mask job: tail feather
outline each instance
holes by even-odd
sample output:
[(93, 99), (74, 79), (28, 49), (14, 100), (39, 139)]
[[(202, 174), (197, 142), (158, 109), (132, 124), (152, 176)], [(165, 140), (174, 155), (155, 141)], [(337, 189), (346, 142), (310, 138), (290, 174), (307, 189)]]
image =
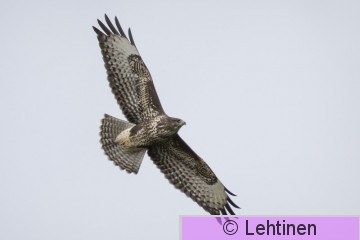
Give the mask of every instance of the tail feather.
[(100, 135), (101, 139), (100, 140), (103, 149), (110, 160), (114, 162), (114, 164), (119, 166), (121, 169), (125, 170), (129, 173), (133, 173), (137, 174), (143, 159), (146, 149), (142, 149), (138, 151), (126, 152), (123, 150), (119, 144), (115, 143), (115, 140), (118, 134), (124, 130), (130, 128), (134, 126), (134, 124), (118, 119), (109, 115), (105, 114), (104, 118), (102, 119)]

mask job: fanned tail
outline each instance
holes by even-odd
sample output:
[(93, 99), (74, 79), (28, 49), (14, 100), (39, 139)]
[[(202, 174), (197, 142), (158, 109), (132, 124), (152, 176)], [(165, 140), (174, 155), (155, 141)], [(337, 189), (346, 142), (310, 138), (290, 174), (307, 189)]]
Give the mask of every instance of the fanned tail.
[(128, 152), (124, 151), (119, 144), (115, 143), (115, 140), (119, 133), (136, 125), (131, 123), (118, 119), (109, 115), (105, 114), (101, 122), (100, 140), (103, 149), (110, 160), (114, 162), (114, 164), (119, 166), (121, 169), (125, 170), (129, 173), (133, 173), (137, 174), (143, 159), (146, 149), (142, 149), (138, 151), (134, 151)]

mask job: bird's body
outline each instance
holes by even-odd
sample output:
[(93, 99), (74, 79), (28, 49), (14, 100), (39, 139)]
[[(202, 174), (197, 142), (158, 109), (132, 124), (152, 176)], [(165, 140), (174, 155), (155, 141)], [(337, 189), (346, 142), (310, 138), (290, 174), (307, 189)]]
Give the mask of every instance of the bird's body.
[(160, 115), (145, 120), (130, 128), (124, 130), (116, 137), (115, 142), (119, 143), (123, 148), (131, 152), (133, 149), (146, 148), (150, 147), (155, 144), (161, 144), (169, 138), (176, 134), (180, 127), (186, 123), (180, 119), (172, 118), (165, 115)]
[(99, 24), (103, 32), (93, 26), (97, 35), (107, 71), (108, 80), (113, 93), (125, 116), (130, 122), (123, 121), (106, 114), (102, 121), (100, 134), (102, 147), (107, 155), (116, 165), (130, 173), (138, 173), (143, 158), (146, 151), (150, 157), (160, 170), (171, 183), (191, 198), (207, 211), (212, 214), (235, 214), (229, 205), (237, 207), (227, 195), (234, 195), (225, 188), (210, 168), (185, 142), (178, 134), (179, 129), (186, 123), (181, 119), (170, 117), (164, 112), (156, 92), (151, 75), (140, 56), (134, 42), (130, 29), (129, 30), (129, 42), (116, 17), (115, 19), (116, 28), (105, 14), (108, 27), (98, 20)]

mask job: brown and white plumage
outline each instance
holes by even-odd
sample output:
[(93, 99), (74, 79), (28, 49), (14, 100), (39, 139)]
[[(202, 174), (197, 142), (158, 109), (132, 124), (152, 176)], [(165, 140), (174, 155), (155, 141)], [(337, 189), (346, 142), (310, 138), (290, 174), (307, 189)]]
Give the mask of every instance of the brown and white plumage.
[(118, 32), (106, 15), (105, 14), (105, 19), (111, 30), (111, 32), (99, 19), (98, 22), (105, 34), (96, 28), (93, 27), (97, 35), (104, 60), (110, 86), (114, 95), (124, 114), (129, 121), (136, 124), (147, 118), (155, 116), (164, 113), (155, 89), (150, 73), (142, 60), (132, 38), (131, 30), (129, 28), (130, 43), (121, 27), (117, 18), (115, 18), (115, 22), (118, 29)]
[[(102, 146), (105, 152), (114, 163), (129, 172), (137, 173), (141, 164), (143, 154), (147, 150), (149, 156), (169, 181), (211, 214), (235, 214), (229, 205), (238, 208), (229, 197), (232, 193), (225, 188), (210, 168), (181, 138), (177, 132), (181, 126), (185, 124), (182, 120), (168, 117), (162, 107), (155, 89), (152, 78), (135, 45), (130, 29), (129, 30), (129, 41), (121, 27), (119, 21), (115, 18), (116, 28), (105, 14), (105, 19), (108, 27), (98, 20), (99, 25), (103, 31), (93, 27), (97, 35), (104, 60), (110, 86), (121, 109), (126, 117), (131, 123), (127, 123), (105, 114), (100, 131)], [(132, 147), (127, 150), (126, 144)]]

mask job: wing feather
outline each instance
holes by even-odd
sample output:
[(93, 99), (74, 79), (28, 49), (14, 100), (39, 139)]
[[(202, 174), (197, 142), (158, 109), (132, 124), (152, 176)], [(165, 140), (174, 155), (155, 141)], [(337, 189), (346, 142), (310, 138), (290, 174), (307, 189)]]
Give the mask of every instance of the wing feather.
[(149, 148), (148, 153), (153, 161), (165, 176), (175, 187), (179, 189), (196, 202), (206, 211), (213, 215), (226, 214), (226, 211), (231, 214), (235, 214), (231, 208), (229, 202), (232, 206), (237, 207), (231, 200), (226, 192), (223, 184), (219, 180), (207, 164), (181, 139), (179, 135), (177, 135), (163, 144), (159, 144)]
[(132, 34), (130, 27), (128, 30), (128, 34), (130, 39), (131, 44), (135, 46), (135, 44)]
[(116, 99), (127, 119), (131, 122), (136, 124), (144, 120), (164, 113), (164, 112), (154, 86), (152, 78), (135, 45), (130, 29), (129, 32), (130, 42), (127, 38), (118, 21), (115, 17), (115, 23), (118, 29), (112, 24), (109, 18), (105, 14), (105, 20), (108, 27), (98, 19), (98, 23), (102, 31), (95, 27), (93, 28), (97, 35), (103, 58), (107, 72), (109, 84)]
[(115, 22), (118, 29), (122, 37), (126, 38), (127, 40), (127, 37), (120, 24), (117, 17), (115, 17)]
[(112, 34), (110, 30), (98, 19), (97, 21), (102, 30), (108, 35)]
[(110, 28), (113, 34), (120, 35), (119, 33), (110, 20), (106, 14), (105, 13), (105, 18), (106, 22)]

